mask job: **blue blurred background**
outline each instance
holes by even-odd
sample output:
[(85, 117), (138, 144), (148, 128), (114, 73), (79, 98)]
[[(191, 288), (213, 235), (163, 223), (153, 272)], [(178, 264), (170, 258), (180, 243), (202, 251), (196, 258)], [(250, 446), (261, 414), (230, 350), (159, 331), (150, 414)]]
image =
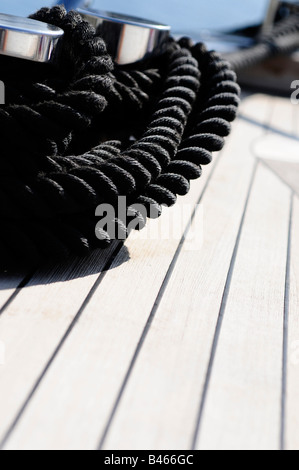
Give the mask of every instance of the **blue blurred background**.
[[(104, 10), (113, 11), (139, 16), (171, 24), (174, 33), (179, 34), (187, 34), (195, 38), (202, 29), (224, 30), (246, 26), (250, 24), (261, 23), (268, 4), (268, 0), (149, 0), (87, 0), (92, 7)], [(82, 0), (67, 0), (63, 1), (55, 0), (0, 0), (0, 12), (26, 16), (43, 6), (51, 6), (58, 3), (64, 3), (69, 7), (73, 7), (82, 4)]]

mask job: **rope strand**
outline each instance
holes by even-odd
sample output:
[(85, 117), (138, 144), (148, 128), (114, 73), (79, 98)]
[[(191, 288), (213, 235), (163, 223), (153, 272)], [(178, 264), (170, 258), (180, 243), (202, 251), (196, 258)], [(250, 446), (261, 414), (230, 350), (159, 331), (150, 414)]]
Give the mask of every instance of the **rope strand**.
[(293, 52), (299, 48), (299, 13), (294, 13), (275, 24), (272, 30), (258, 38), (258, 42), (251, 47), (243, 50), (231, 53), (225, 55), (226, 59), (229, 60), (233, 68), (237, 72), (258, 64), (272, 57), (279, 55), (286, 55)]
[[(202, 44), (193, 46), (187, 37), (178, 42), (170, 40), (168, 49), (163, 56), (132, 66), (122, 67), (115, 65), (108, 55), (103, 40), (95, 35), (94, 29), (75, 12), (66, 13), (64, 8), (58, 6), (50, 9), (44, 8), (31, 17), (58, 26), (66, 32), (55, 67), (41, 66), (0, 57), (0, 64), (8, 87), (7, 106), (0, 110), (0, 134), (3, 147), (0, 159), (0, 215), (3, 223), (0, 238), (0, 251), (8, 260), (21, 259), (65, 258), (71, 253), (84, 255), (97, 246), (106, 247), (111, 241), (109, 232), (101, 229), (95, 234), (95, 208), (102, 203), (110, 203), (116, 208), (119, 196), (126, 196), (130, 216), (127, 223), (137, 216), (140, 229), (145, 223), (144, 217), (135, 208), (138, 203), (147, 208), (147, 217), (159, 217), (162, 205), (171, 206), (176, 202), (177, 195), (185, 195), (189, 190), (191, 180), (201, 177), (202, 167), (212, 161), (212, 152), (221, 150), (226, 136), (230, 133), (230, 124), (236, 117), (240, 91), (230, 65), (217, 54), (208, 52)], [(127, 236), (126, 222), (116, 217), (114, 221), (118, 235)], [(16, 69), (19, 76), (25, 77), (24, 82), (15, 77)]]

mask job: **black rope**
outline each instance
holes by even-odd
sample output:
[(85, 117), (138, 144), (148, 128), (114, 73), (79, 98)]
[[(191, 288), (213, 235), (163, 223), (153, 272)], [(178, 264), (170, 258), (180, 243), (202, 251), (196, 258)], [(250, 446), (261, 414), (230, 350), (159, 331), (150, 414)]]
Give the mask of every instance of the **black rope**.
[(258, 36), (256, 44), (249, 48), (232, 53), (226, 54), (225, 57), (231, 64), (233, 69), (237, 72), (258, 64), (276, 56), (289, 54), (295, 51), (299, 48), (299, 13), (295, 12), (284, 19), (277, 22), (271, 30), (261, 36)]
[[(148, 209), (147, 217), (159, 217), (163, 205), (170, 206), (176, 202), (177, 196), (188, 194), (191, 180), (201, 177), (202, 167), (212, 161), (212, 152), (221, 150), (230, 131), (230, 124), (236, 117), (240, 91), (230, 64), (214, 52), (209, 53), (202, 44), (193, 45), (187, 38), (177, 42), (171, 39), (164, 55), (130, 66), (116, 66), (107, 53), (104, 41), (95, 35), (95, 30), (74, 11), (67, 13), (62, 6), (49, 9), (45, 8), (36, 13), (32, 18), (58, 26), (64, 30), (65, 35), (56, 58), (56, 66), (42, 65), (0, 56), (1, 79), (6, 83), (6, 106), (0, 109), (0, 131), (1, 145), (0, 168), (0, 215), (2, 221), (0, 235), (0, 255), (2, 260), (38, 260), (49, 257), (64, 258), (72, 253), (84, 255), (96, 247), (106, 247), (111, 241), (110, 232), (101, 228), (95, 235), (95, 208), (103, 202), (117, 206), (119, 196), (126, 196), (131, 219), (138, 217), (140, 229), (145, 223), (145, 218), (135, 207), (140, 203)], [(127, 223), (116, 215), (114, 222), (120, 238), (127, 235)]]

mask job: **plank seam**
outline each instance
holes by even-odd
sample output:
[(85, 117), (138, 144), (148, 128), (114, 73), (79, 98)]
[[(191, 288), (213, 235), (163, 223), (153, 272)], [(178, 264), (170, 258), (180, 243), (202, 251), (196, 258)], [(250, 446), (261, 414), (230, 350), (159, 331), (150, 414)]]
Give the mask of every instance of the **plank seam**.
[(292, 193), (297, 194), (299, 197), (299, 192), (295, 191), (295, 189), (279, 174), (272, 168), (268, 165), (267, 161), (258, 157), (256, 157), (259, 162), (261, 163), (285, 185), (290, 189)]
[(264, 124), (259, 122), (252, 118), (250, 118), (244, 115), (240, 114), (239, 117), (242, 120), (248, 123), (265, 129), (271, 133), (279, 135), (279, 136), (287, 138), (291, 140), (299, 141), (299, 137), (298, 137), (294, 134), (289, 133), (276, 128), (270, 125)]
[(286, 424), (286, 404), (287, 382), (287, 372), (288, 350), (288, 343), (289, 321), (290, 299), (291, 270), (292, 239), (293, 218), (294, 202), (295, 194), (293, 191), (291, 195), (290, 205), (289, 228), (288, 238), (287, 255), (286, 265), (285, 286), (284, 311), (283, 341), (282, 373), (281, 407), (281, 423), (280, 446), (281, 450), (285, 450), (285, 442), (286, 438), (285, 434)]
[(150, 314), (138, 343), (118, 394), (99, 442), (97, 449), (102, 450), (109, 432), (111, 426), (131, 375), (149, 331), (157, 311), (162, 300), (170, 279), (173, 272), (187, 236), (197, 212), (198, 207), (202, 200), (208, 188), (210, 182), (219, 164), (223, 153), (221, 153), (218, 157), (202, 191), (200, 196), (193, 210), (190, 220), (185, 229), (176, 251), (169, 267), (157, 296)]
[(36, 269), (35, 269), (32, 271), (26, 276), (23, 279), (16, 288), (12, 294), (9, 298), (0, 309), (0, 317), (5, 311), (11, 304), (21, 291), (22, 289), (26, 287), (34, 275), (36, 271)]
[[(0, 442), (0, 451), (4, 448), (25, 411), (31, 400), (37, 391), (41, 383), (64, 344), (73, 329), (99, 286), (104, 278), (108, 270), (109, 270), (118, 254), (123, 246), (123, 242), (120, 242), (117, 246), (111, 257), (107, 262), (102, 272), (99, 276), (83, 303), (61, 340), (42, 372), (38, 378), (24, 403), (17, 414), (11, 425)], [(221, 154), (220, 154), (217, 159), (211, 172), (206, 182), (200, 198), (197, 203), (199, 204), (218, 165)], [(182, 237), (180, 244), (181, 245), (190, 227), (196, 211), (194, 210)], [(28, 284), (30, 279), (26, 280)]]
[(193, 437), (190, 449), (195, 450), (199, 437), (201, 428), (201, 424), (211, 378), (219, 340), (223, 321), (227, 305), (233, 275), (244, 225), (245, 220), (253, 186), (259, 164), (260, 162), (256, 161), (252, 174), (241, 220), (229, 268), (225, 286), (221, 303), (213, 341), (212, 345), (210, 358), (208, 366), (204, 385), (198, 413)]
[(105, 277), (107, 273), (111, 267), (116, 257), (120, 251), (123, 246), (123, 242), (118, 242), (116, 247), (111, 256), (106, 263), (102, 271), (93, 285), (87, 296), (83, 302), (80, 308), (60, 341), (42, 372), (35, 383), (32, 389), (24, 403), (17, 414), (11, 425), (8, 429), (0, 443), (0, 450), (2, 450), (11, 436), (27, 407), (37, 391), (43, 379), (47, 373), (63, 346), (65, 342), (69, 336), (82, 315), (85, 309), (91, 300), (95, 292)]

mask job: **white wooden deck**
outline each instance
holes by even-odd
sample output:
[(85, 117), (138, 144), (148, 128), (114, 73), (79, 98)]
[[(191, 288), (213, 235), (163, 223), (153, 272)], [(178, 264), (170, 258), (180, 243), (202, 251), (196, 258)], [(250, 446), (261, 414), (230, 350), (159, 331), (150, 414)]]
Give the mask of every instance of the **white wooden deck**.
[[(161, 229), (161, 238), (145, 240), (142, 232), (127, 241), (124, 248), (116, 244), (107, 251), (95, 253), (87, 261), (75, 260), (64, 266), (50, 266), (41, 272), (0, 273), (0, 440), (2, 449), (172, 449), (299, 449), (299, 108), (288, 100), (261, 95), (244, 96), (239, 118), (225, 149), (205, 171), (203, 178), (193, 184), (190, 194), (170, 211), (178, 215), (182, 206), (188, 204), (194, 211), (192, 218), (182, 223), (174, 217), (174, 237), (168, 238), (163, 218), (149, 222), (151, 229)], [(187, 236), (198, 226), (203, 227), (203, 240)]]

